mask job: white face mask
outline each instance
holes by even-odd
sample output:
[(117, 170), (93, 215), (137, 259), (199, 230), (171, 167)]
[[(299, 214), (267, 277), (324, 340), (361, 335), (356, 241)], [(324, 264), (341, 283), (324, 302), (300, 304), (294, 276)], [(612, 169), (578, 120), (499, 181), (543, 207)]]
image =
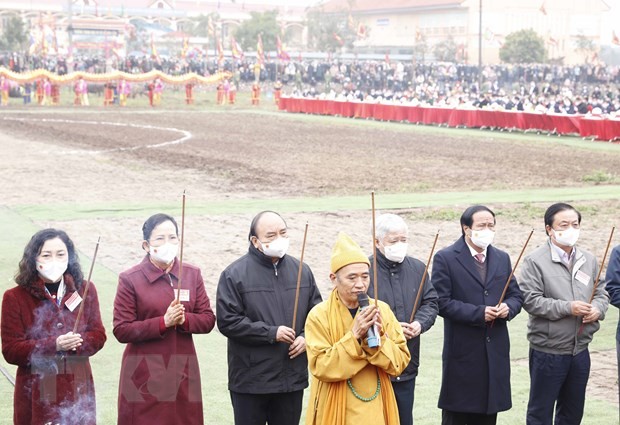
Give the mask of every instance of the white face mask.
[(149, 251), (151, 258), (157, 261), (167, 265), (172, 263), (177, 254), (178, 250), (178, 244), (166, 243), (158, 247), (154, 247), (149, 245)]
[(556, 242), (562, 245), (571, 247), (575, 245), (578, 240), (580, 233), (580, 229), (577, 229), (572, 226), (565, 230), (557, 230), (553, 229), (554, 234)]
[(408, 247), (408, 243), (401, 242), (397, 242), (393, 244), (388, 246), (384, 246), (384, 254), (387, 259), (394, 262), (399, 263), (403, 262), (407, 254)]
[(68, 261), (56, 261), (44, 262), (44, 263), (37, 261), (36, 266), (38, 273), (44, 278), (52, 282), (56, 282), (59, 281), (68, 267)]
[(470, 238), (473, 243), (478, 247), (482, 249), (486, 249), (494, 240), (495, 232), (489, 229), (485, 229), (483, 230), (471, 230), (471, 234)]
[(274, 258), (282, 258), (286, 253), (288, 249), (289, 245), (289, 238), (280, 237), (272, 241), (263, 243), (259, 239), (259, 243), (262, 248), (262, 252), (267, 256)]

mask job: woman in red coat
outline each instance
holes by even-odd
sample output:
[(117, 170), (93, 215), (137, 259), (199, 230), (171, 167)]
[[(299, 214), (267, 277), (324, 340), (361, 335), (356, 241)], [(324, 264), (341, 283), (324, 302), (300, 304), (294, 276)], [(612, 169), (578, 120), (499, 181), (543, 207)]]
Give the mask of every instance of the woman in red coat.
[[(86, 300), (83, 300), (85, 284), (73, 242), (64, 231), (53, 229), (44, 229), (35, 234), (26, 247), (15, 280), (18, 286), (5, 292), (2, 305), (1, 334), (3, 355), (7, 362), (18, 366), (14, 396), (14, 424), (26, 425), (51, 423), (74, 424), (96, 424), (94, 383), (88, 359), (102, 348), (106, 340), (105, 330), (101, 321), (97, 294), (94, 284), (90, 284)], [(76, 333), (72, 333), (81, 302), (86, 304)]]
[(203, 414), (199, 366), (193, 340), (193, 334), (208, 333), (214, 328), (215, 319), (200, 271), (197, 267), (184, 263), (182, 269), (182, 281), (179, 302), (175, 301), (180, 267), (176, 257), (179, 241), (177, 224), (173, 218), (164, 214), (155, 214), (144, 223), (142, 248), (148, 253), (142, 262), (119, 275), (119, 283), (114, 304), (113, 332), (118, 341), (127, 344), (122, 361), (118, 402), (118, 425), (163, 424), (203, 424)]

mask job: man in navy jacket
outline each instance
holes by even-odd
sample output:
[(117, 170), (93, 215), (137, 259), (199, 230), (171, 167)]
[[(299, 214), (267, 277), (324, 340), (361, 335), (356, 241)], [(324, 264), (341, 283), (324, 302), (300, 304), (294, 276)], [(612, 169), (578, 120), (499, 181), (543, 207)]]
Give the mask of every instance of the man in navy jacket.
[(442, 410), (442, 425), (494, 425), (497, 420), (497, 413), (511, 408), (509, 337), (507, 323), (520, 312), (524, 298), (513, 276), (504, 300), (498, 305), (502, 293), (512, 269), (509, 255), (491, 245), (495, 232), (495, 215), (488, 207), (477, 205), (466, 209), (461, 217), (462, 236), (452, 245), (439, 251), (434, 257), (433, 270), (433, 283), (438, 295), (439, 313), (444, 319), (444, 335), (442, 384), (438, 405)]
[[(611, 254), (606, 274), (606, 289), (609, 294), (611, 304), (620, 309), (620, 244), (613, 249)], [(619, 375), (618, 376), (620, 383), (620, 322), (619, 320), (616, 336), (616, 340), (618, 364)], [(620, 389), (619, 391), (619, 401), (620, 399)]]

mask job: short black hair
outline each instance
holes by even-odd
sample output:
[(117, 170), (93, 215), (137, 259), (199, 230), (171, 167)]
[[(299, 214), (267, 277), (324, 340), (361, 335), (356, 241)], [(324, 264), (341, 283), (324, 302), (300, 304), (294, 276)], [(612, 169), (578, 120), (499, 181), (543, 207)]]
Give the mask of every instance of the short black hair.
[(553, 222), (556, 214), (560, 212), (568, 210), (572, 210), (576, 212), (578, 217), (579, 225), (581, 222), (581, 217), (582, 219), (581, 213), (569, 204), (565, 203), (556, 203), (548, 207), (544, 215), (545, 230), (548, 236), (549, 234), (546, 228), (547, 226), (552, 227)]
[(249, 240), (251, 240), (251, 237), (256, 236), (256, 228), (257, 224), (262, 216), (267, 213), (272, 213), (276, 215), (282, 219), (286, 227), (287, 227), (286, 221), (284, 220), (280, 214), (274, 211), (270, 210), (265, 210), (260, 212), (252, 219), (249, 232), (248, 239)]
[(177, 236), (178, 236), (178, 226), (175, 220), (172, 216), (162, 213), (157, 214), (153, 215), (147, 219), (143, 225), (142, 229), (143, 235), (143, 239), (147, 241), (150, 239), (153, 229), (165, 221), (170, 221), (174, 224)]
[(486, 211), (490, 213), (493, 217), (495, 223), (495, 214), (492, 210), (485, 206), (481, 205), (476, 205), (468, 207), (461, 216), (460, 221), (461, 228), (463, 236), (465, 233), (462, 226), (472, 227), (473, 223), (473, 216), (478, 212), (482, 211)]

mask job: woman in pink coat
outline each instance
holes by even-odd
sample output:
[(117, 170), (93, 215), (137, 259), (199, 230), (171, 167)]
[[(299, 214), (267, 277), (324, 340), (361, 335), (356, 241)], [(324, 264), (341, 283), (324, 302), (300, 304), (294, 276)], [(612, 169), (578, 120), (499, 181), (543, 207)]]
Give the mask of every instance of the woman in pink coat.
[[(101, 321), (97, 294), (94, 284), (90, 284), (86, 300), (83, 300), (85, 284), (73, 243), (64, 231), (53, 229), (44, 229), (35, 234), (26, 247), (15, 280), (18, 286), (5, 292), (2, 304), (1, 328), (2, 352), (7, 362), (18, 366), (14, 396), (14, 424), (24, 425), (54, 423), (71, 424), (96, 424), (95, 391), (89, 358), (102, 348), (106, 340), (105, 330)], [(81, 303), (85, 304), (76, 334), (72, 332)]]
[(155, 214), (144, 223), (142, 247), (147, 253), (142, 262), (119, 275), (119, 283), (114, 304), (113, 332), (118, 341), (127, 344), (122, 361), (118, 402), (118, 425), (182, 424), (186, 425), (203, 424), (203, 414), (199, 366), (193, 340), (193, 334), (209, 333), (215, 325), (215, 319), (200, 271), (197, 267), (183, 263), (180, 301), (175, 301), (180, 269), (176, 256), (179, 246), (178, 227), (173, 217), (163, 214)]

